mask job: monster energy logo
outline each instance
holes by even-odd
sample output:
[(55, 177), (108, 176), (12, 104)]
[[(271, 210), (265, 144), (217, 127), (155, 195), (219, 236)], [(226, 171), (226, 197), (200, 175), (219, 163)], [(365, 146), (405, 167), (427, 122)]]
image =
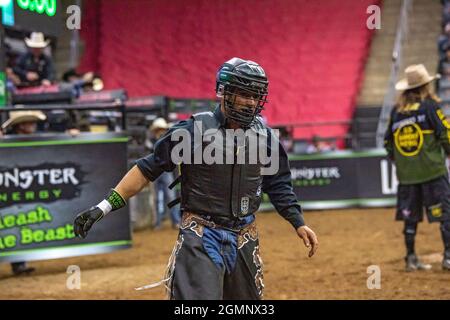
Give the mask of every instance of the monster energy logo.
[(300, 187), (309, 186), (323, 186), (331, 184), (333, 179), (340, 179), (341, 175), (338, 167), (322, 167), (312, 168), (305, 167), (301, 168), (292, 168), (291, 173), (294, 186)]
[(31, 167), (0, 168), (0, 207), (38, 201), (48, 203), (63, 199), (67, 200), (75, 198), (79, 193), (84, 180), (85, 173), (81, 171), (78, 165), (72, 163), (60, 164), (45, 163), (39, 166)]
[(302, 168), (292, 168), (291, 170), (292, 178), (293, 180), (300, 179), (308, 179), (306, 180), (321, 178), (337, 179), (341, 177), (338, 167), (327, 167), (309, 168), (306, 167)]
[(50, 17), (55, 15), (56, 13), (57, 8), (57, 4), (56, 0), (17, 0), (17, 4), (20, 8), (24, 10), (28, 10), (33, 12), (37, 12), (39, 14), (45, 14)]

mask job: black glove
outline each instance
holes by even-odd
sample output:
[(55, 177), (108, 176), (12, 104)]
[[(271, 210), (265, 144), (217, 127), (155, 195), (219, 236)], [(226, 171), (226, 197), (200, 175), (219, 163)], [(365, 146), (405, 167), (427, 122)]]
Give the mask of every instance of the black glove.
[(78, 214), (74, 222), (74, 229), (75, 235), (82, 238), (86, 237), (88, 232), (91, 228), (93, 224), (97, 222), (102, 218), (103, 218), (104, 214), (102, 210), (96, 206), (82, 212)]

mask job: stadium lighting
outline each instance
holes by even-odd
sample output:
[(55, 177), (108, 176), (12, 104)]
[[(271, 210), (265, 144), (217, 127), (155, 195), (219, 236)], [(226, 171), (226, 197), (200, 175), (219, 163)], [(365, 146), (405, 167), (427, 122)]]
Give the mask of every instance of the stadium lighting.
[(0, 0), (0, 7), (8, 6), (12, 0)]

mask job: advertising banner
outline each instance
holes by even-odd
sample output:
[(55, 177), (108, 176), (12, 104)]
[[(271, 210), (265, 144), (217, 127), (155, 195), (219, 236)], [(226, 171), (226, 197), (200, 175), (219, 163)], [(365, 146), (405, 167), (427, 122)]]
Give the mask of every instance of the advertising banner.
[(74, 237), (73, 222), (77, 213), (102, 200), (112, 187), (116, 185), (127, 170), (127, 137), (112, 133), (107, 134), (81, 134), (74, 138), (67, 135), (31, 137), (26, 139), (10, 138), (0, 139), (0, 262), (9, 262), (50, 259), (89, 254), (95, 254), (131, 247), (131, 232), (128, 206), (109, 215), (100, 223), (95, 225), (85, 240)]
[[(395, 174), (395, 167), (387, 160), (385, 151), (380, 149), (359, 152), (349, 151), (340, 151), (321, 154), (301, 155), (289, 155), (293, 186), (300, 203), (304, 209), (322, 209), (356, 207), (385, 206), (391, 206), (395, 204), (395, 196), (398, 183)], [(272, 209), (267, 197), (260, 209)]]

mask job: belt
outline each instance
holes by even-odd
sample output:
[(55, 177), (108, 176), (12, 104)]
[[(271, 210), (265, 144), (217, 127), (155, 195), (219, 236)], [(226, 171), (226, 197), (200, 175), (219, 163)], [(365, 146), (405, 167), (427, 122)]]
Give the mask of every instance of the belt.
[(234, 232), (241, 232), (241, 231), (254, 223), (254, 221), (240, 226), (237, 223), (241, 221), (230, 221), (227, 219), (218, 217), (208, 216), (202, 215), (187, 211), (186, 210), (183, 214), (182, 220), (196, 221), (199, 224), (211, 228), (218, 228), (228, 230)]

